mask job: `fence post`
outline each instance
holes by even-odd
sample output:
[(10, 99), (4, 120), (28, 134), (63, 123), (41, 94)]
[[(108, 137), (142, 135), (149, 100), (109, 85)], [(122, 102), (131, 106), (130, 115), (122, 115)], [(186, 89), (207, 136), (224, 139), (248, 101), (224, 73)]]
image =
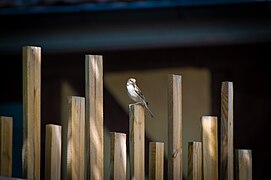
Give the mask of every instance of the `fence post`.
[(250, 150), (241, 149), (237, 149), (236, 151), (235, 149), (236, 161), (236, 180), (252, 180), (252, 151)]
[(61, 176), (61, 126), (58, 125), (48, 124), (46, 126), (45, 149), (45, 180), (60, 180)]
[(12, 142), (13, 125), (13, 121), (12, 117), (8, 117), (0, 116), (0, 176), (4, 176), (11, 177), (12, 175)]
[(40, 127), (41, 123), (40, 116), (40, 102), (41, 96), (40, 98), (41, 80), (41, 47), (25, 46), (23, 49), (23, 110), (23, 150), (22, 154), (23, 166), (23, 177), (28, 179), (32, 179), (39, 180), (40, 178)]
[(86, 177), (84, 173), (85, 169), (85, 131), (85, 98), (81, 97), (72, 96), (68, 98), (68, 119), (63, 121), (63, 168), (63, 173), (62, 175), (63, 179), (82, 180)]
[(111, 145), (110, 150), (110, 180), (126, 180), (126, 134), (122, 133), (119, 133), (113, 132), (111, 133), (110, 134), (111, 138), (110, 145)]
[(164, 143), (160, 142), (150, 142), (149, 145), (149, 180), (163, 180), (164, 178)]
[(218, 180), (218, 143), (217, 124), (217, 117), (213, 116), (202, 116), (201, 120), (202, 126), (202, 133), (203, 153), (203, 179), (206, 180)]
[(168, 139), (169, 137), (168, 144), (168, 154), (169, 152), (168, 159), (168, 179), (171, 180), (181, 180), (182, 178), (182, 77), (178, 75), (169, 75), (168, 84), (169, 85), (168, 90), (168, 123), (169, 121), (168, 128)]
[(202, 160), (202, 143), (200, 142), (189, 142), (188, 145), (188, 180), (202, 180)]
[(220, 144), (221, 148), (220, 159), (220, 179), (223, 180), (233, 180), (234, 178), (234, 160), (233, 133), (233, 83), (231, 82), (222, 82), (221, 93), (221, 129)]
[(87, 137), (86, 143), (87, 175), (88, 179), (93, 180), (104, 180), (104, 156), (103, 151), (104, 153), (103, 124), (103, 61), (102, 56), (94, 55), (85, 55), (85, 82), (86, 104), (86, 139)]
[(139, 104), (130, 104), (129, 107), (129, 128), (130, 148), (130, 164), (131, 174), (130, 172), (131, 178), (129, 179), (138, 180), (144, 180), (145, 178), (145, 165), (144, 161), (145, 141), (145, 127), (144, 106), (143, 106)]

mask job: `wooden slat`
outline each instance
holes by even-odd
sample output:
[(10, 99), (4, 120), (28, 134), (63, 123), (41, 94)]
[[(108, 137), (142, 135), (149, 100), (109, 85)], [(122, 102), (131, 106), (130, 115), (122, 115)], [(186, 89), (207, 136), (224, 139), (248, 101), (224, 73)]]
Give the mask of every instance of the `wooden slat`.
[(168, 179), (170, 180), (174, 179), (175, 180), (181, 180), (182, 178), (182, 77), (178, 75), (169, 75), (168, 86), (168, 124), (168, 139), (169, 137), (168, 144)]
[(221, 134), (220, 139), (221, 137), (220, 144), (221, 148), (220, 157), (220, 168), (221, 180), (233, 180), (234, 178), (234, 160), (233, 133), (233, 83), (231, 82), (224, 82), (222, 83), (221, 92)]
[(145, 177), (145, 163), (144, 159), (145, 143), (145, 127), (144, 106), (143, 106), (139, 104), (130, 104), (129, 107), (129, 123), (130, 153), (130, 174), (131, 178), (129, 179), (138, 180), (143, 180)]
[(85, 146), (85, 98), (72, 96), (68, 98), (68, 120), (64, 121), (62, 126), (63, 128), (63, 175), (62, 173), (63, 179), (67, 179), (80, 180), (85, 178), (85, 154), (84, 150)]
[(250, 150), (241, 149), (237, 149), (236, 151), (235, 149), (236, 163), (236, 180), (252, 180), (252, 151)]
[(4, 176), (11, 177), (12, 175), (12, 146), (13, 138), (12, 140), (13, 128), (13, 121), (12, 117), (8, 117), (0, 116), (0, 176)]
[(61, 176), (61, 126), (58, 125), (48, 124), (46, 126), (45, 149), (45, 180), (60, 180)]
[(103, 126), (103, 61), (102, 56), (94, 55), (86, 55), (85, 60), (85, 82), (86, 104), (86, 139), (87, 137), (86, 144), (87, 172), (88, 179), (93, 180), (104, 180), (104, 149)]
[(150, 142), (149, 145), (149, 180), (163, 180), (164, 178), (164, 143), (160, 142)]
[(39, 180), (40, 178), (40, 129), (41, 121), (40, 117), (41, 83), (41, 48), (39, 47), (27, 46), (23, 48), (23, 151), (22, 155), (23, 163), (23, 177), (28, 179), (32, 179)]
[(213, 116), (204, 116), (201, 118), (202, 128), (202, 133), (203, 153), (203, 179), (206, 180), (218, 180), (218, 142), (217, 123), (217, 117)]
[(111, 140), (110, 145), (111, 143), (110, 160), (110, 179), (113, 180), (126, 180), (126, 134), (122, 133), (111, 132)]
[(188, 145), (188, 180), (202, 180), (202, 160), (202, 143), (200, 142), (189, 142)]

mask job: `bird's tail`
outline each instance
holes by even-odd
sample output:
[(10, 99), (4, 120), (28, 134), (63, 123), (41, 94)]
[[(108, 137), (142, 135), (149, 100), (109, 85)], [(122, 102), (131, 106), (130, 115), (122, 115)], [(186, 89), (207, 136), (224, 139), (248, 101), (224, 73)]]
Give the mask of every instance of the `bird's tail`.
[(149, 112), (152, 118), (154, 117), (154, 116), (151, 110), (149, 109), (148, 104), (148, 103), (144, 101), (144, 104), (145, 106)]

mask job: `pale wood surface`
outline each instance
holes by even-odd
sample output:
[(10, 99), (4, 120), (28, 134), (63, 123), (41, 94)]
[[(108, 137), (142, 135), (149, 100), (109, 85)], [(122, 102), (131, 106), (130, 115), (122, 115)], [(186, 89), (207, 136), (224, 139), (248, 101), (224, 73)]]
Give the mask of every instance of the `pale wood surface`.
[(122, 133), (119, 133), (114, 132), (110, 133), (111, 138), (110, 145), (111, 145), (110, 150), (110, 179), (113, 180), (126, 180), (126, 134)]
[(86, 112), (86, 139), (87, 137), (86, 143), (87, 173), (88, 179), (93, 180), (104, 180), (104, 148), (103, 125), (103, 61), (102, 56), (94, 55), (85, 55), (85, 78)]
[(45, 180), (60, 180), (61, 176), (61, 126), (52, 124), (47, 124), (46, 127), (45, 147)]
[(129, 136), (130, 142), (129, 140), (130, 146), (130, 174), (131, 178), (129, 179), (138, 180), (144, 180), (145, 178), (145, 159), (144, 155), (145, 147), (145, 125), (144, 106), (143, 106), (139, 104), (130, 104), (129, 107)]
[(63, 128), (63, 167), (63, 171), (62, 175), (63, 179), (67, 179), (80, 180), (85, 178), (85, 151), (84, 153), (85, 145), (85, 98), (81, 97), (72, 96), (68, 98), (68, 118), (65, 122), (65, 119), (62, 126)]
[(202, 130), (202, 135), (203, 155), (203, 179), (206, 180), (218, 180), (218, 141), (217, 122), (217, 117), (213, 116), (204, 116), (201, 118)]
[(164, 143), (160, 142), (150, 142), (149, 145), (149, 180), (163, 180), (164, 178)]
[(234, 126), (233, 119), (233, 83), (231, 82), (222, 82), (221, 93), (221, 129), (220, 134), (221, 132), (220, 141), (221, 150), (220, 155), (220, 179), (223, 180), (233, 180), (234, 178), (234, 148), (233, 143), (234, 145), (233, 139), (234, 135), (233, 134), (233, 124)]
[(40, 117), (41, 83), (41, 47), (25, 46), (23, 49), (23, 110), (23, 151), (22, 156), (23, 164), (22, 162), (23, 168), (23, 177), (29, 179), (33, 179), (37, 180), (40, 179), (40, 131), (41, 121)]
[(8, 177), (12, 176), (12, 145), (13, 125), (13, 121), (12, 117), (8, 117), (0, 116), (0, 176), (8, 176)]
[(202, 161), (202, 143), (200, 142), (189, 142), (188, 145), (188, 180), (202, 180), (202, 168), (203, 170)]
[(250, 150), (241, 149), (237, 149), (236, 151), (235, 149), (236, 157), (236, 180), (252, 180), (252, 151)]
[(169, 137), (168, 144), (168, 179), (170, 180), (174, 179), (175, 180), (181, 180), (182, 178), (182, 77), (178, 75), (169, 75), (168, 84), (168, 139)]

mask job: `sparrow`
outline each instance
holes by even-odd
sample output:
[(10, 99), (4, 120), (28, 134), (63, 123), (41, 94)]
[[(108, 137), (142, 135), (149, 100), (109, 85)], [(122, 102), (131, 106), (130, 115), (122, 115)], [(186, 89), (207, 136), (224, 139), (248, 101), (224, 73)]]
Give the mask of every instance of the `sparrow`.
[(154, 117), (153, 113), (151, 111), (148, 106), (148, 103), (145, 98), (142, 92), (136, 84), (136, 79), (132, 78), (128, 79), (126, 86), (127, 90), (127, 93), (130, 98), (137, 103), (143, 104), (144, 106), (149, 112), (152, 118), (153, 117)]

